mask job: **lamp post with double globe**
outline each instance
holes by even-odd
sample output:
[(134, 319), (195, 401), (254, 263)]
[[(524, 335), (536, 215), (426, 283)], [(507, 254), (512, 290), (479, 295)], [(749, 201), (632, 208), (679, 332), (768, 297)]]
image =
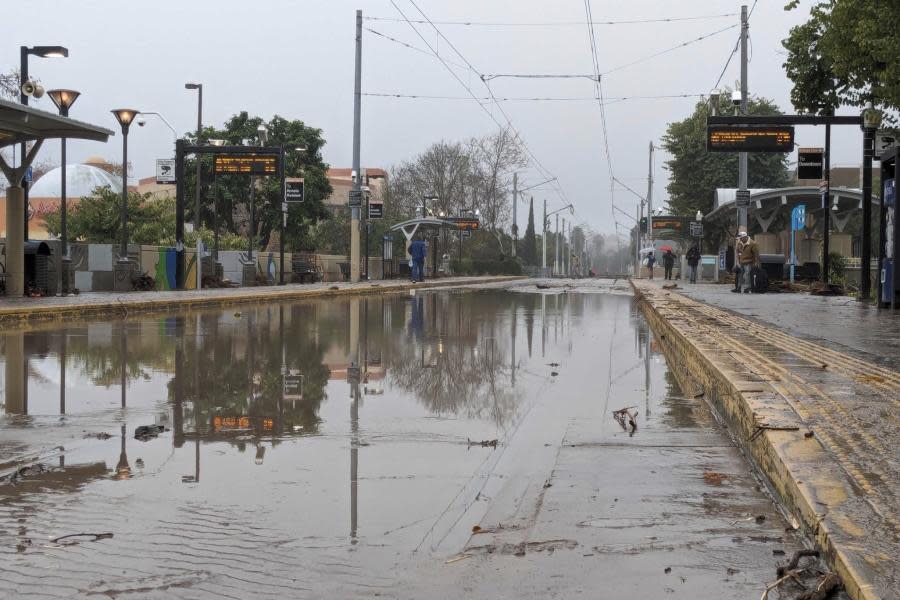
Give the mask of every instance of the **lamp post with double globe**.
[[(68, 244), (67, 223), (67, 203), (66, 138), (61, 138), (61, 182), (60, 186), (61, 202), (60, 222), (61, 232), (61, 276), (62, 280), (61, 291), (62, 295), (67, 295), (70, 289), (71, 261)], [(61, 116), (68, 117), (69, 109), (80, 95), (78, 91), (66, 89), (54, 89), (48, 91), (48, 95), (56, 106)]]
[(123, 137), (122, 184), (122, 196), (120, 217), (121, 235), (121, 243), (114, 284), (115, 291), (129, 291), (131, 287), (131, 270), (128, 258), (128, 208), (127, 204), (128, 196), (127, 174), (128, 170), (128, 137), (129, 127), (140, 111), (133, 109), (113, 109), (112, 112), (120, 125)]

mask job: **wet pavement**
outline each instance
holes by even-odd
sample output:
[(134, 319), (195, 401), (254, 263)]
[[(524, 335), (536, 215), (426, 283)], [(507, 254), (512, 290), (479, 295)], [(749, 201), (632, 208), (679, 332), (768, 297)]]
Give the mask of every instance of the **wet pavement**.
[(691, 298), (717, 306), (774, 326), (794, 336), (820, 342), (868, 361), (900, 371), (900, 311), (880, 310), (848, 296), (829, 297), (798, 293), (740, 294), (730, 292), (732, 285), (706, 284), (683, 284), (679, 282), (678, 291)]
[[(0, 426), (0, 598), (112, 597), (117, 598), (532, 598), (609, 597), (758, 598), (782, 561), (805, 543), (779, 512), (702, 398), (690, 398), (680, 390), (625, 282), (556, 282), (544, 290), (529, 282), (460, 290), (418, 290), (410, 295), (346, 297), (199, 311), (179, 315), (5, 329), (0, 339), (3, 413)], [(791, 598), (800, 589), (792, 581), (769, 594), (771, 598)], [(620, 425), (612, 411), (629, 409)]]

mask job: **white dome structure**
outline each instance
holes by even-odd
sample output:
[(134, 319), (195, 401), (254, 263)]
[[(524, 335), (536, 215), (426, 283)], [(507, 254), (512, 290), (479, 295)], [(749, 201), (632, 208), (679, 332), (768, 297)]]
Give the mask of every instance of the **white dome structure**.
[[(121, 177), (117, 177), (102, 169), (85, 164), (68, 164), (66, 171), (66, 194), (68, 198), (79, 198), (83, 196), (91, 196), (97, 187), (108, 186), (115, 192), (121, 192), (122, 188)], [(29, 192), (30, 197), (39, 198), (61, 198), (61, 168), (57, 167), (47, 172), (30, 187)]]

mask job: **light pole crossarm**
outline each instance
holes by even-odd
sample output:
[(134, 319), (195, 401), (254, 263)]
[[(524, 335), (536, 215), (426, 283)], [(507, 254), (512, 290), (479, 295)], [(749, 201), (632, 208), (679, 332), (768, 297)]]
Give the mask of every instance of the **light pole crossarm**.
[(534, 185), (524, 188), (518, 190), (519, 193), (526, 191), (531, 190), (546, 184), (557, 180), (557, 178), (553, 177)]
[(161, 114), (157, 112), (142, 111), (138, 114), (143, 115), (154, 115), (161, 119), (164, 123), (172, 132), (174, 139), (178, 139), (178, 134), (176, 130), (165, 117)]

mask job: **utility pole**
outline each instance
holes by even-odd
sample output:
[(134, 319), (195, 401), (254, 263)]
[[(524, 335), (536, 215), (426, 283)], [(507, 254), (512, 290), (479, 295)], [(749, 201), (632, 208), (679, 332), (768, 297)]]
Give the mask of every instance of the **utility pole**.
[[(830, 222), (830, 175), (831, 128), (830, 122), (825, 125), (825, 142), (824, 171), (825, 190), (822, 203), (823, 209), (823, 243), (822, 272), (821, 274), (822, 282), (827, 284), (829, 282)], [(830, 108), (828, 115), (833, 112)]]
[(513, 212), (512, 235), (512, 243), (511, 254), (512, 258), (516, 258), (517, 254), (518, 229), (517, 222), (517, 172), (513, 172), (513, 183), (512, 206)]
[[(195, 155), (196, 165), (195, 200), (195, 208), (194, 225), (195, 233), (199, 234), (201, 223), (201, 183), (202, 167), (200, 155)], [(197, 84), (198, 95), (197, 126), (196, 143), (198, 146), (202, 144), (201, 140), (202, 130), (202, 118), (203, 88), (202, 84)], [(200, 265), (200, 258), (198, 255), (197, 260)]]
[(653, 212), (652, 198), (653, 188), (653, 160), (654, 146), (652, 141), (650, 141), (649, 146), (648, 171), (648, 184), (647, 203), (648, 207), (647, 216), (647, 234), (650, 244), (651, 248), (653, 244), (652, 214)]
[[(741, 115), (748, 115), (748, 32), (749, 28), (748, 19), (748, 10), (746, 5), (741, 6), (741, 35), (740, 39), (741, 51), (741, 92), (740, 111)], [(738, 186), (739, 190), (748, 190), (748, 153), (742, 151), (739, 155), (739, 181)], [(748, 206), (737, 206), (737, 224), (739, 229), (748, 227)]]
[(562, 230), (561, 257), (561, 268), (563, 276), (568, 276), (568, 257), (569, 253), (568, 249), (567, 224), (565, 218), (562, 218)]
[(547, 267), (547, 202), (544, 198), (543, 205), (542, 234), (542, 277)]
[[(355, 79), (354, 105), (353, 154), (352, 174), (353, 178), (352, 188), (358, 198), (361, 190), (360, 141), (361, 109), (361, 70), (362, 48), (362, 11), (357, 9), (356, 14)], [(350, 269), (351, 282), (356, 283), (360, 278), (360, 206), (352, 206), (351, 211), (351, 246)]]
[(560, 246), (559, 225), (559, 214), (556, 214), (555, 241), (554, 248), (555, 252), (554, 267), (554, 274), (557, 275), (559, 274)]

